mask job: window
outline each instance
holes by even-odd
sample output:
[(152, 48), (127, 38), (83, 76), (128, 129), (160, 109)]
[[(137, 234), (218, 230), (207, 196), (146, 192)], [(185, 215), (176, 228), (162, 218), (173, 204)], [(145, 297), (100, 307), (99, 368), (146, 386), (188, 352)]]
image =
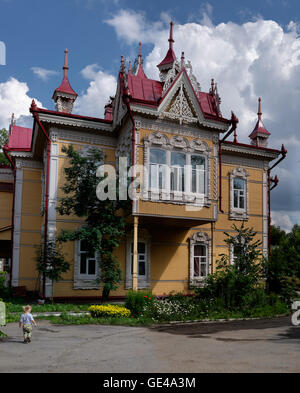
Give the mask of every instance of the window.
[(194, 267), (193, 269), (194, 273), (194, 277), (197, 278), (203, 278), (207, 276), (208, 274), (207, 252), (207, 246), (205, 245), (199, 244), (195, 244), (194, 247), (194, 261), (193, 259)]
[(186, 155), (183, 153), (176, 152), (172, 152), (171, 155), (171, 166), (170, 177), (171, 191), (184, 191), (185, 187), (185, 180), (184, 173), (186, 162)]
[(249, 175), (247, 171), (242, 167), (238, 167), (231, 171), (229, 175), (230, 181), (230, 219), (237, 220), (247, 220), (249, 217), (249, 209), (248, 186), (248, 179)]
[(190, 254), (189, 277), (190, 288), (203, 285), (203, 280), (207, 277), (211, 270), (211, 240), (209, 236), (206, 232), (196, 232), (191, 236), (190, 241)]
[[(138, 275), (141, 276), (145, 276), (146, 274), (146, 244), (143, 242), (138, 242), (138, 256), (137, 260), (138, 264)], [(131, 243), (131, 276), (133, 273), (133, 243)]]
[[(211, 172), (210, 174), (211, 159), (210, 155), (211, 149), (207, 143), (199, 138), (189, 140), (185, 137), (178, 135), (174, 135), (169, 138), (166, 134), (159, 132), (152, 132), (148, 137), (144, 138), (144, 166), (149, 170), (144, 172), (144, 176), (143, 199), (170, 201), (178, 203), (188, 203), (196, 206), (203, 205), (209, 207), (211, 204), (211, 188), (210, 184)], [(217, 178), (217, 171), (215, 166), (212, 174)]]
[[(159, 149), (154, 149), (150, 148), (149, 175), (149, 181), (150, 189), (165, 190), (169, 187), (172, 192), (180, 192), (189, 191), (198, 194), (206, 194), (206, 158), (200, 155), (189, 155), (179, 152), (170, 152)], [(187, 169), (188, 167), (191, 173), (187, 177)], [(190, 184), (186, 184), (186, 180), (190, 177)]]
[(205, 158), (202, 156), (196, 155), (192, 155), (191, 158), (191, 168), (192, 172), (191, 185), (191, 189), (192, 193), (203, 194), (205, 194)]
[(234, 202), (234, 208), (240, 209), (244, 209), (245, 207), (245, 180), (244, 180), (240, 178), (234, 178), (233, 182)]
[(150, 149), (150, 153), (149, 174), (149, 181), (150, 189), (165, 189), (166, 185), (165, 182), (165, 178), (166, 156), (166, 151), (159, 149)]
[(81, 240), (80, 242), (79, 253), (79, 273), (80, 277), (90, 278), (94, 278), (96, 275), (96, 266), (97, 260), (96, 255), (90, 248), (85, 240)]

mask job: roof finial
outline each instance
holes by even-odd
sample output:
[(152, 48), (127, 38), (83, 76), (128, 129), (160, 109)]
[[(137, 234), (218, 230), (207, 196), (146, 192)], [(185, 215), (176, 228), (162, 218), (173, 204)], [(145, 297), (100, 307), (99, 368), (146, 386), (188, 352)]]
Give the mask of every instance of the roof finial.
[(124, 57), (125, 56), (121, 55), (121, 62), (120, 71), (123, 72), (124, 70)]
[(128, 73), (130, 73), (131, 75), (132, 71), (131, 60), (129, 60)]
[(141, 46), (141, 42), (139, 42), (139, 47), (138, 60), (138, 64), (142, 64), (142, 57)]
[(172, 49), (173, 49), (173, 45), (174, 41), (173, 36), (173, 26), (174, 24), (171, 20), (170, 25), (170, 32), (168, 42), (169, 40), (169, 48)]
[(66, 48), (64, 52), (65, 53), (64, 64), (63, 68), (64, 72), (64, 77), (66, 80), (67, 76), (67, 73), (69, 68), (68, 65), (68, 49)]
[(211, 80), (211, 93), (214, 93), (215, 85), (213, 77)]
[(183, 51), (182, 50), (181, 59), (181, 67), (184, 67), (185, 61), (185, 56)]
[(258, 102), (258, 111), (257, 116), (258, 114), (258, 120), (261, 120), (262, 115), (261, 106), (261, 97), (259, 97)]

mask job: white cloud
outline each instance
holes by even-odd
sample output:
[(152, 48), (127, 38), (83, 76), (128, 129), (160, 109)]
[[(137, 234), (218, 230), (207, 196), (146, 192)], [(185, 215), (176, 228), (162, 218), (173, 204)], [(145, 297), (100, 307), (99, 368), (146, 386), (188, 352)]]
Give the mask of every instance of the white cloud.
[(281, 210), (283, 211), (272, 211), (271, 214), (271, 221), (272, 225), (279, 226), (279, 227), (287, 232), (290, 232), (293, 226), (297, 223), (299, 224), (300, 220), (300, 212), (298, 211), (291, 211), (293, 212)]
[[(27, 94), (29, 90), (28, 86), (26, 83), (18, 81), (18, 80), (12, 77), (4, 83), (0, 83), (0, 128), (8, 128), (10, 121), (12, 112), (13, 114), (14, 112), (16, 121), (20, 125), (24, 125), (18, 122), (19, 118), (23, 122), (28, 123), (29, 110), (32, 100), (32, 98)], [(35, 99), (36, 103), (40, 108), (42, 105), (39, 101)]]
[(100, 70), (100, 68), (98, 64), (92, 64), (87, 66), (80, 72), (85, 79), (91, 80), (96, 79), (98, 71)]
[(52, 76), (60, 74), (57, 71), (49, 70), (39, 67), (31, 67), (31, 69), (35, 75), (39, 78), (44, 81), (46, 81)]
[(117, 82), (115, 77), (111, 75), (100, 70), (96, 71), (97, 67), (94, 63), (93, 65), (89, 65), (82, 70), (81, 73), (85, 78), (90, 79), (94, 79), (90, 82), (89, 86), (84, 94), (77, 98), (75, 102), (75, 111), (80, 114), (89, 116), (102, 117), (104, 113), (104, 108), (105, 104), (109, 101), (109, 97), (115, 95), (116, 88)]
[[(218, 88), (222, 101), (221, 108), (224, 116), (229, 117), (232, 109), (240, 120), (238, 127), (238, 141), (249, 143), (248, 136), (253, 129), (257, 120), (257, 97), (262, 96), (263, 121), (266, 127), (272, 134), (269, 141), (269, 147), (280, 148), (282, 143), (286, 144), (289, 151), (287, 157), (271, 174), (280, 174), (280, 183), (272, 193), (272, 207), (275, 206), (276, 211), (283, 210), (285, 219), (284, 224), (286, 228), (290, 226), (290, 221), (300, 220), (300, 214), (292, 215), (291, 210), (298, 211), (300, 203), (299, 163), (299, 149), (300, 139), (299, 128), (300, 74), (300, 48), (299, 25), (292, 20), (285, 29), (273, 20), (264, 20), (261, 16), (251, 17), (251, 22), (240, 24), (230, 22), (212, 25), (212, 6), (207, 2), (200, 10), (200, 23), (174, 24), (174, 49), (178, 58), (184, 50), (186, 60), (191, 60), (193, 71), (201, 85), (202, 91), (208, 91), (212, 77), (218, 82)], [(106, 22), (114, 28), (120, 40), (136, 48), (139, 41), (153, 44), (153, 48), (145, 58), (144, 67), (149, 78), (160, 79), (156, 65), (165, 57), (168, 46), (169, 25), (165, 15), (161, 15), (158, 21), (149, 21), (144, 13), (122, 9)]]

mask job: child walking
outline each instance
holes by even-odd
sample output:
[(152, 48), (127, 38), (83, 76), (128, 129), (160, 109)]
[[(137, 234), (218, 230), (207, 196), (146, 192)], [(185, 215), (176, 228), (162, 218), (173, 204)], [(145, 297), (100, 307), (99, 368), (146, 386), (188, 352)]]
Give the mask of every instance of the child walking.
[(32, 324), (34, 324), (34, 326), (38, 326), (37, 325), (31, 313), (31, 309), (32, 309), (30, 305), (28, 305), (23, 307), (24, 312), (21, 316), (20, 318), (19, 325), (20, 329), (23, 326), (24, 343), (29, 343), (31, 342), (31, 338)]

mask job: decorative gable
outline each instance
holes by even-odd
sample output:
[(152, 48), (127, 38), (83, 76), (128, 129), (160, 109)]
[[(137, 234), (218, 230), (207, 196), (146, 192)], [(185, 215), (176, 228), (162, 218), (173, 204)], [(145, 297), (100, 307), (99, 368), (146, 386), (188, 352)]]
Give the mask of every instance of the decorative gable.
[(167, 118), (173, 120), (178, 121), (180, 125), (184, 123), (189, 124), (200, 122), (200, 123), (204, 123), (204, 117), (200, 107), (199, 103), (192, 86), (184, 69), (182, 70), (171, 83), (168, 89), (165, 93), (163, 100), (158, 110), (160, 118)]

